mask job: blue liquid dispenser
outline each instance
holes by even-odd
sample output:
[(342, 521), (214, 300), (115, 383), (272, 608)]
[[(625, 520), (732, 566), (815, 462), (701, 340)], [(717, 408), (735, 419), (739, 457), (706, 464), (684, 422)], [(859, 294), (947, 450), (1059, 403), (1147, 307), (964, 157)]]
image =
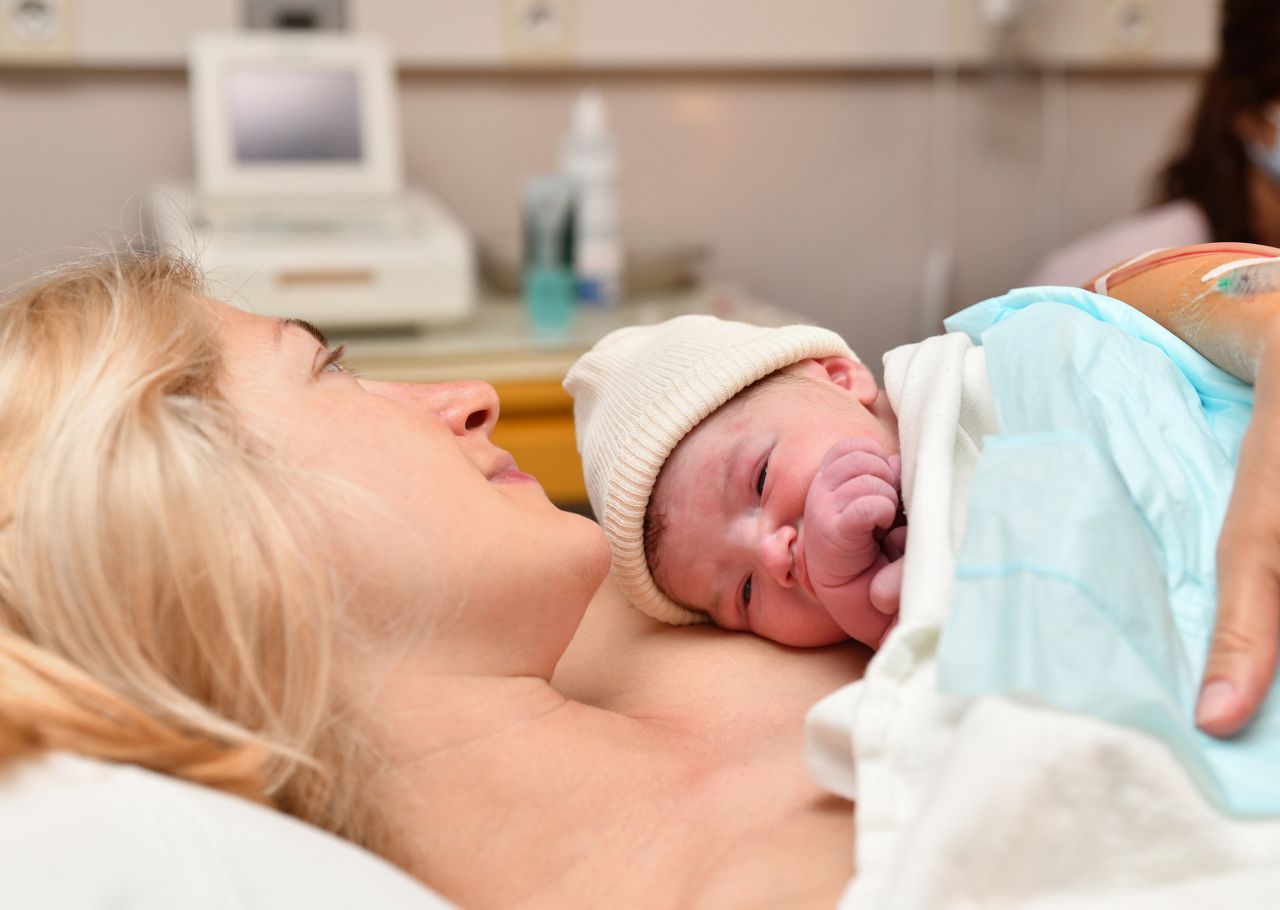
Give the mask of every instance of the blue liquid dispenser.
[(535, 335), (549, 338), (561, 337), (566, 333), (574, 314), (576, 294), (573, 266), (574, 234), (574, 189), (572, 181), (560, 176), (545, 176), (531, 179), (525, 188), (523, 218), (523, 265), (522, 288), (525, 307)]

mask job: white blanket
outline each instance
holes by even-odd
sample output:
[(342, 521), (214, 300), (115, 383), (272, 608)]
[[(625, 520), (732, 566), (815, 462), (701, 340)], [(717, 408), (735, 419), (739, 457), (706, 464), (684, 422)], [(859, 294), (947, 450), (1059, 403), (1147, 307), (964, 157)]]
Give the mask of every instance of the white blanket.
[(886, 388), (899, 419), (904, 460), (903, 497), (911, 521), (899, 624), (860, 680), (815, 705), (809, 717), (807, 757), (811, 774), (820, 784), (855, 801), (856, 873), (839, 906), (849, 909), (992, 907), (1053, 908), (1280, 907), (1280, 821), (1233, 821), (1212, 808), (1162, 744), (1134, 730), (1003, 698), (968, 698), (938, 693), (936, 645), (949, 608), (967, 495), (983, 436), (996, 430), (982, 351), (959, 332), (901, 348), (886, 357)]

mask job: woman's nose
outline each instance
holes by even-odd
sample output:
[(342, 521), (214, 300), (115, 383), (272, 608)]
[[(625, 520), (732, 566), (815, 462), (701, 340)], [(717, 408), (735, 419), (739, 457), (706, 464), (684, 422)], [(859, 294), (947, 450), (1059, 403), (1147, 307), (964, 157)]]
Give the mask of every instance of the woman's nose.
[(794, 547), (797, 535), (796, 529), (789, 524), (781, 524), (763, 535), (759, 543), (757, 556), (761, 570), (783, 587), (789, 587), (795, 583), (794, 566)]
[(490, 436), (499, 414), (499, 399), (496, 391), (490, 384), (480, 381), (463, 381), (418, 386), (419, 393), (427, 408), (442, 420), (456, 436), (482, 435), (485, 439)]

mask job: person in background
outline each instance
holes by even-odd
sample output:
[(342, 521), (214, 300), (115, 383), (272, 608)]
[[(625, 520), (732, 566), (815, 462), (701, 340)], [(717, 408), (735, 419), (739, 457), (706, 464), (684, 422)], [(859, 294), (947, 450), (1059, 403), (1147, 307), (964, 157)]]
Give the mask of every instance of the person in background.
[(1163, 168), (1156, 181), (1155, 205), (1135, 215), (1107, 226), (1053, 252), (1035, 268), (1026, 285), (1078, 285), (1103, 270), (1154, 249), (1223, 241), (1280, 245), (1280, 5), (1271, 0), (1223, 0), (1218, 55), (1201, 86), (1199, 98), (1182, 147)]

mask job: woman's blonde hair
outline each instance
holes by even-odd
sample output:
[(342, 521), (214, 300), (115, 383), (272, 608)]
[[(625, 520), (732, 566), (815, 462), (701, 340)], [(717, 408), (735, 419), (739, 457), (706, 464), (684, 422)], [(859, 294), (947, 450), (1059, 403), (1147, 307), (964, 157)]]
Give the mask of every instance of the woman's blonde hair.
[(200, 303), (201, 281), (193, 265), (169, 258), (127, 253), (61, 269), (0, 303), (0, 591), (0, 759), (52, 748), (132, 764), (255, 798), (383, 853), (393, 852), (384, 828), (355, 789), (367, 781), (371, 753), (354, 723), (343, 723), (332, 683), (333, 595), (307, 553), (304, 516), (312, 513), (279, 464), (245, 431), (218, 389), (222, 363), (214, 315)]

